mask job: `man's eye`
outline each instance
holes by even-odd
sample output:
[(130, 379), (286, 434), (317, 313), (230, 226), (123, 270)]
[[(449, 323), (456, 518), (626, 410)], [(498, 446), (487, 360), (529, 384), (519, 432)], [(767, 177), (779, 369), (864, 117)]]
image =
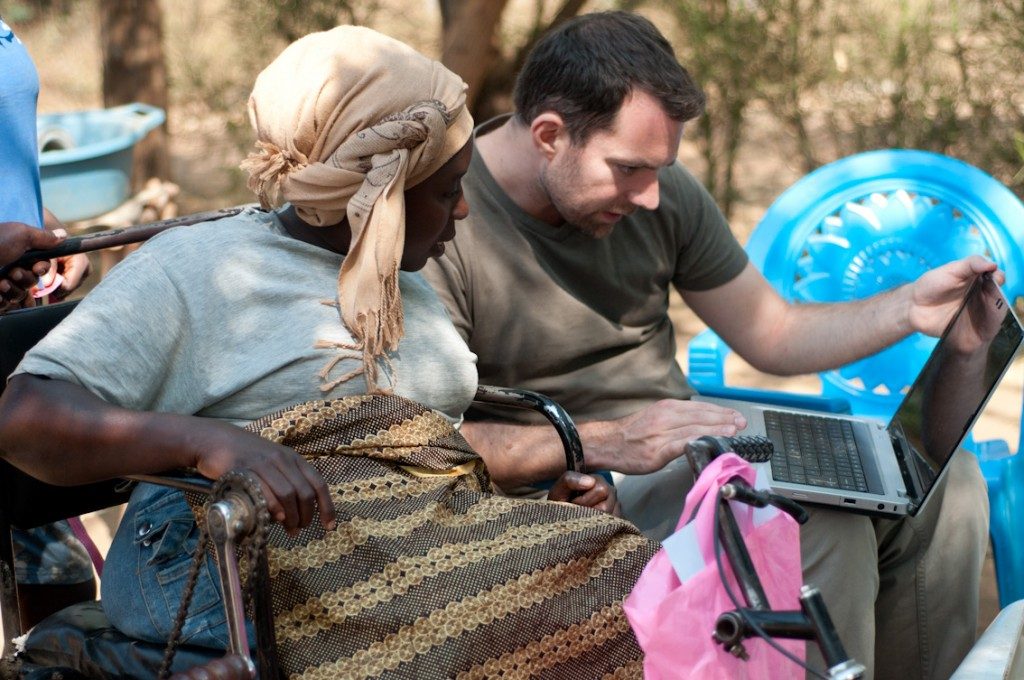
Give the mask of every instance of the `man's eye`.
[(629, 176), (635, 173), (639, 169), (635, 166), (632, 166), (619, 164), (617, 167), (619, 171), (624, 175)]

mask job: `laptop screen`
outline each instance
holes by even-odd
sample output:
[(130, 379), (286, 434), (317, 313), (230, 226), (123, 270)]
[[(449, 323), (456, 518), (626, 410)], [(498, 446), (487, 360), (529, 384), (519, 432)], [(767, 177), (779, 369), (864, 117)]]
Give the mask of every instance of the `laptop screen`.
[(991, 277), (986, 275), (975, 281), (961, 306), (947, 327), (889, 425), (889, 432), (901, 461), (912, 506), (919, 506), (950, 458), (967, 434), (1013, 359), (1024, 338), (1024, 331), (1005, 298)]

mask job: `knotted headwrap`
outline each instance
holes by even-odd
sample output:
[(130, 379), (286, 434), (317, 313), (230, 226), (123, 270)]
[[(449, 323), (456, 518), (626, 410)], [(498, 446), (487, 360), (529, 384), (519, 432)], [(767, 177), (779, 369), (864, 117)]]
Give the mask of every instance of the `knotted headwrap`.
[(397, 278), (406, 236), (404, 191), (428, 178), (466, 144), (472, 132), (472, 119), (465, 107), (466, 84), (448, 69), (402, 43), (367, 28), (344, 26), (303, 37), (290, 45), (258, 76), (249, 103), (250, 120), (257, 134), (257, 149), (240, 166), (250, 174), (248, 184), (266, 209), (279, 197), (294, 206), (299, 217), (312, 226), (333, 226), (346, 217), (353, 239), (338, 276), (338, 296), (341, 318), (357, 342), (354, 346), (319, 340), (315, 346), (360, 352), (363, 366), (332, 380), (328, 374), (344, 354), (331, 360), (321, 373), (324, 392), (363, 372), (370, 392), (378, 391), (378, 361), (397, 348), (403, 333), (403, 312)]

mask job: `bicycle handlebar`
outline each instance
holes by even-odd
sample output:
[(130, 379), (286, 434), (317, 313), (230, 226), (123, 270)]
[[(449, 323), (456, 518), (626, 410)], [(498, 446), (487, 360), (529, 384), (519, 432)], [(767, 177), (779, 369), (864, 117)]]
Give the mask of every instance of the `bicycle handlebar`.
[[(741, 478), (735, 476), (720, 488), (716, 512), (718, 537), (742, 591), (748, 606), (735, 609), (723, 613), (718, 617), (713, 638), (732, 654), (741, 658), (745, 657), (744, 640), (755, 635), (778, 638), (815, 640), (822, 652), (828, 668), (827, 680), (856, 680), (864, 675), (866, 668), (847, 655), (818, 588), (803, 585), (800, 596), (801, 611), (772, 611), (754, 567), (729, 502), (736, 501), (760, 507), (770, 504), (791, 515), (801, 524), (807, 521), (808, 515), (800, 505), (769, 491), (754, 489)], [(768, 462), (773, 452), (772, 442), (764, 437), (714, 437), (706, 436), (687, 443), (684, 452), (696, 478), (716, 456), (733, 451), (749, 462)]]

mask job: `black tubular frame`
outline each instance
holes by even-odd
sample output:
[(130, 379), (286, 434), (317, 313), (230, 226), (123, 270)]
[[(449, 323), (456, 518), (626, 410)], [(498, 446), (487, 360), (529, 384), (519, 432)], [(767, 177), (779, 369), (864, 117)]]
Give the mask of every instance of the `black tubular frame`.
[[(770, 638), (814, 640), (821, 650), (827, 666), (826, 675), (802, 665), (813, 675), (831, 680), (856, 680), (864, 676), (866, 668), (847, 655), (819, 590), (804, 584), (799, 598), (801, 609), (776, 611), (771, 608), (730, 505), (730, 500), (760, 507), (772, 505), (793, 516), (801, 524), (807, 521), (807, 515), (798, 504), (769, 492), (753, 489), (740, 477), (734, 477), (720, 488), (716, 502), (715, 530), (716, 534), (716, 560), (719, 545), (723, 548), (730, 566), (739, 584), (746, 606), (741, 605), (723, 578), (723, 585), (737, 608), (718, 615), (712, 638), (728, 652), (739, 658), (748, 657), (743, 642), (748, 638), (757, 636), (788, 657), (787, 653)], [(741, 448), (734, 439), (719, 437), (702, 437), (688, 443), (684, 451), (696, 478), (717, 455)]]

